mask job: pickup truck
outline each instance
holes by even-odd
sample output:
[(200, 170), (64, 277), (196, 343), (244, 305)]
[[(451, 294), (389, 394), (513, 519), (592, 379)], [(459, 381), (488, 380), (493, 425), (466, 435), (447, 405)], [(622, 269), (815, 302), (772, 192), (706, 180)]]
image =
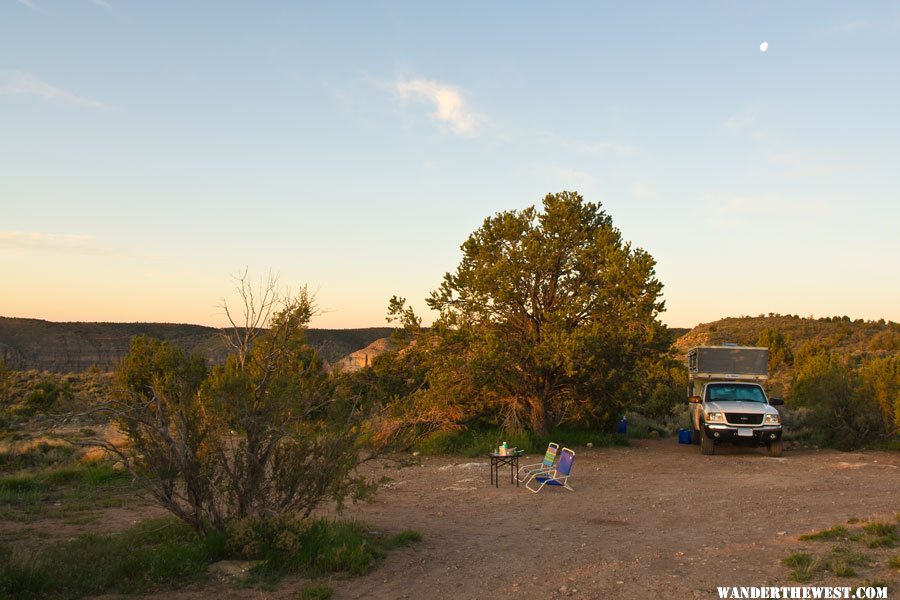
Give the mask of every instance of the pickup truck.
[(783, 399), (768, 398), (761, 384), (768, 376), (768, 350), (764, 348), (729, 346), (701, 346), (689, 351), (689, 395), (692, 441), (700, 445), (702, 454), (713, 455), (717, 444), (728, 442), (765, 445), (770, 456), (782, 456), (782, 427), (780, 415), (775, 406), (783, 405)]

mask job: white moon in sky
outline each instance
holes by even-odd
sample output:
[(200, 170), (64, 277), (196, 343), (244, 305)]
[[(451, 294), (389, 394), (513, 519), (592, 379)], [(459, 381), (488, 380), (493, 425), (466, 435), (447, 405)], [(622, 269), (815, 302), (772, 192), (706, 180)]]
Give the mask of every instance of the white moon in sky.
[(761, 43), (759, 47), (761, 52), (766, 52), (768, 48), (769, 45), (767, 41), (765, 41)]

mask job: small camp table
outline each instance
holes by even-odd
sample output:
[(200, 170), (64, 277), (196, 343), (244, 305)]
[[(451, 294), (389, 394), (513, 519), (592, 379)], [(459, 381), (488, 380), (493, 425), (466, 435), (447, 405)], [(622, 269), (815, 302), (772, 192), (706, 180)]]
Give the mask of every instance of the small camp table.
[(511, 484), (514, 479), (518, 488), (519, 482), (517, 475), (519, 467), (519, 458), (525, 451), (515, 451), (511, 453), (504, 455), (494, 452), (489, 454), (490, 459), (491, 483), (498, 487), (499, 485), (499, 469), (506, 465), (510, 466), (511, 472)]

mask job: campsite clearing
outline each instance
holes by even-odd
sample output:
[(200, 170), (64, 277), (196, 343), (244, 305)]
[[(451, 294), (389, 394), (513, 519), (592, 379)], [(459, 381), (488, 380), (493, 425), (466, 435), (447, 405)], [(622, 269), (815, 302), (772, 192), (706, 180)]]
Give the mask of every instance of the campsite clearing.
[[(796, 585), (780, 561), (793, 552), (820, 549), (815, 541), (799, 541), (799, 536), (849, 522), (877, 518), (893, 520), (900, 507), (900, 454), (884, 452), (841, 453), (829, 450), (788, 450), (782, 458), (769, 458), (764, 449), (726, 448), (714, 456), (701, 456), (697, 448), (667, 440), (635, 441), (628, 448), (578, 449), (571, 481), (574, 492), (556, 488), (533, 494), (502, 479), (498, 488), (489, 483), (488, 460), (448, 456), (406, 458), (402, 467), (393, 462), (368, 466), (372, 475), (390, 477), (374, 503), (347, 507), (344, 516), (365, 521), (374, 529), (390, 533), (407, 529), (422, 532), (423, 542), (391, 552), (369, 575), (327, 580), (337, 598), (536, 598), (561, 597), (601, 598), (716, 598), (716, 586)], [(159, 510), (148, 506), (103, 509), (91, 522), (62, 524), (51, 517), (26, 522), (4, 521), (0, 533), (6, 541), (40, 536), (42, 543), (84, 531), (122, 528), (144, 515), (159, 515)], [(811, 585), (862, 585), (866, 579), (900, 585), (898, 570), (888, 568), (880, 555), (897, 554), (896, 550), (868, 551), (875, 561), (856, 578), (817, 577)], [(178, 598), (244, 598), (249, 590), (215, 580), (159, 595)], [(252, 597), (295, 598), (306, 581), (287, 577), (270, 592), (251, 592)]]

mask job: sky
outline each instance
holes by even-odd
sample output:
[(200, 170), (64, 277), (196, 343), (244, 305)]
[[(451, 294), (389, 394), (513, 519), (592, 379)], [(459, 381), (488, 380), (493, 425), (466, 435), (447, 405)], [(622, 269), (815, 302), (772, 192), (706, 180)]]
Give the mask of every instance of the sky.
[(309, 285), (321, 310), (312, 327), (384, 326), (387, 300), (396, 293), (429, 319), (424, 299), (460, 261), (460, 244), (492, 213), (538, 204), (547, 193), (571, 189), (601, 203), (625, 238), (655, 256), (666, 305), (661, 321), (680, 328), (731, 316), (773, 313), (900, 320), (900, 2), (411, 2), (194, 2), (118, 0), (0, 0), (0, 315), (64, 321), (153, 321), (224, 325), (223, 300), (233, 303), (234, 276), (244, 270), (257, 279), (274, 272), (287, 290)]

